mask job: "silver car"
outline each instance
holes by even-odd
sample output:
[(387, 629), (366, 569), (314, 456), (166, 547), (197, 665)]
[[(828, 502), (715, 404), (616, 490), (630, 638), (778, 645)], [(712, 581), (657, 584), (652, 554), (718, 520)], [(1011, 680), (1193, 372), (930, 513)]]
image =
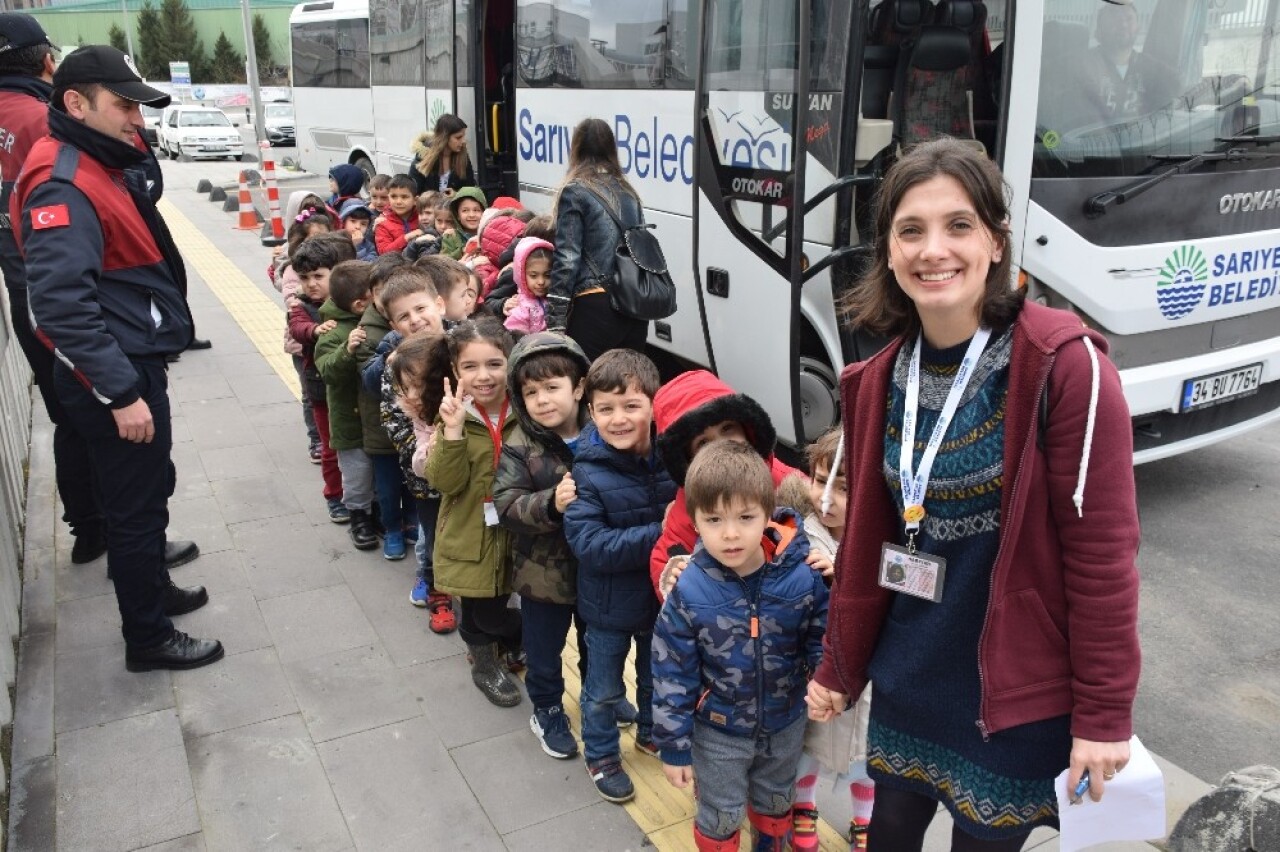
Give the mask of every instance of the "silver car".
[(292, 103), (269, 103), (264, 106), (265, 115), (264, 119), (266, 136), (272, 146), (294, 146), (296, 142), (295, 118)]

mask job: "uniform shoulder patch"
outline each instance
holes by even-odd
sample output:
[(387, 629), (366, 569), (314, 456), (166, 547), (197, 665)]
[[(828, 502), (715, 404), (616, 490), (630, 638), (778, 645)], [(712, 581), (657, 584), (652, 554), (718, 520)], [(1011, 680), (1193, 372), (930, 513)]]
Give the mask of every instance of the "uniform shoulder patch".
[(30, 216), (33, 230), (37, 230), (61, 227), (66, 227), (70, 225), (69, 210), (66, 204), (56, 204), (32, 209)]

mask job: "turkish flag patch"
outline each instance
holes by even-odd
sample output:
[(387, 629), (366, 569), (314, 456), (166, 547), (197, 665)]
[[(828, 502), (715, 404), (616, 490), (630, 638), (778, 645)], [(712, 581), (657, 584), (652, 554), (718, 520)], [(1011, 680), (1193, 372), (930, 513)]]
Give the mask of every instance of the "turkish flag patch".
[(63, 204), (34, 208), (30, 215), (33, 230), (37, 230), (60, 227), (66, 227), (70, 225), (69, 211), (67, 205)]

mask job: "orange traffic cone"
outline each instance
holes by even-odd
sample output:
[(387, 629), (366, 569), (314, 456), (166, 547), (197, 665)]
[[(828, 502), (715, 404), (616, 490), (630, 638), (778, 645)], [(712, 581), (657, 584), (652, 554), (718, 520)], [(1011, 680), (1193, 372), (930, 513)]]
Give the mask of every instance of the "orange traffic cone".
[(254, 208), (248, 184), (247, 170), (241, 170), (239, 176), (239, 210), (238, 223), (235, 228), (241, 230), (259, 230), (258, 214)]

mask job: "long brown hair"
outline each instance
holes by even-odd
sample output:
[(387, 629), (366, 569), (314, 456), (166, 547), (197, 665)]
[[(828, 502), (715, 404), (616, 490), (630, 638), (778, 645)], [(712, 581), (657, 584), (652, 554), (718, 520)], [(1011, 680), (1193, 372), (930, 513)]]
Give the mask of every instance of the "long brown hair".
[(901, 288), (889, 267), (892, 221), (901, 200), (911, 188), (937, 177), (950, 177), (960, 184), (973, 204), (980, 221), (1002, 248), (1000, 260), (991, 262), (979, 311), (981, 325), (999, 329), (1011, 323), (1021, 309), (1024, 293), (1011, 287), (1012, 256), (1009, 227), (1008, 188), (999, 170), (991, 160), (968, 145), (945, 136), (914, 147), (888, 170), (875, 200), (874, 251), (869, 269), (842, 300), (840, 307), (851, 325), (877, 335), (913, 337), (920, 329), (920, 318), (914, 304)]
[[(426, 152), (416, 168), (426, 177), (438, 176), (438, 168), (448, 152), (449, 139), (457, 133), (466, 130), (468, 126), (457, 115), (443, 114), (437, 120)], [(465, 139), (461, 150), (452, 154), (448, 169), (451, 173), (460, 177), (466, 177), (469, 173), (469, 162)]]
[(419, 392), (419, 399), (417, 417), (430, 425), (435, 419), (443, 398), (443, 380), (453, 376), (447, 340), (445, 333), (424, 331), (406, 338), (394, 350), (395, 356), (388, 365), (392, 387), (398, 395), (405, 395), (405, 390), (412, 386)]
[(571, 141), (568, 170), (556, 196), (556, 209), (552, 213), (553, 218), (557, 215), (559, 199), (564, 187), (571, 183), (578, 183), (594, 191), (613, 206), (615, 214), (621, 215), (620, 199), (617, 194), (620, 189), (639, 202), (638, 194), (625, 177), (618, 158), (616, 139), (608, 123), (598, 118), (586, 118), (575, 127)]

